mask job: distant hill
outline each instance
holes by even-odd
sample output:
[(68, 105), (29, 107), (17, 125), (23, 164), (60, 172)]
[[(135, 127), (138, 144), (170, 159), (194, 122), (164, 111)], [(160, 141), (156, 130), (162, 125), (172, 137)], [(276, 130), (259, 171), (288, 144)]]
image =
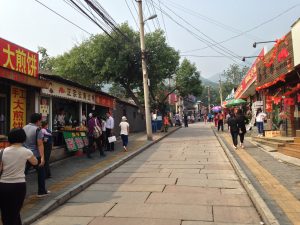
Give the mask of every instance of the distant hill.
[(203, 77), (201, 77), (202, 84), (205, 86), (217, 87), (218, 85), (218, 83), (210, 80), (211, 79), (207, 79)]
[[(215, 74), (211, 76), (208, 78), (206, 78), (210, 81), (212, 81), (218, 83), (220, 78), (221, 73), (216, 73), (218, 74)], [(222, 80), (224, 79), (223, 77)]]

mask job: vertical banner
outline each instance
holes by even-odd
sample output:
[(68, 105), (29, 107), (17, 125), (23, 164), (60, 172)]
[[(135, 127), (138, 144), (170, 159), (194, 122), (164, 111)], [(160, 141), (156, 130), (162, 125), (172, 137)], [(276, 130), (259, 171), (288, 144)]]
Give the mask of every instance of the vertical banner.
[(26, 89), (20, 88), (15, 86), (11, 86), (11, 100), (10, 119), (10, 128), (20, 128), (26, 125)]

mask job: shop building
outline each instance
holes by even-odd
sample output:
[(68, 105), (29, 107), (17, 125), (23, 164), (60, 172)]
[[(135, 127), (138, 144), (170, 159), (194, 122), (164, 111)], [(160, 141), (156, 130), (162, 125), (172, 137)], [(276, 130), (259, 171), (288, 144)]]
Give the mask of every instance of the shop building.
[(8, 41), (4, 39), (0, 38), (0, 143), (0, 148), (7, 146), (6, 137), (10, 129), (15, 128), (22, 127), (30, 121), (30, 115), (33, 113), (38, 111), (38, 97), (41, 88), (47, 88), (49, 82), (39, 79), (38, 70), (38, 54)]

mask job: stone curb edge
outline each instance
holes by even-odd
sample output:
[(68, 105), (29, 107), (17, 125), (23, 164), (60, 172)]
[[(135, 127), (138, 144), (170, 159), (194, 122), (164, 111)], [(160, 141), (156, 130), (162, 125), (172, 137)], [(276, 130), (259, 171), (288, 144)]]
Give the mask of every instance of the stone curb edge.
[(238, 163), (232, 154), (223, 141), (215, 131), (216, 130), (212, 129), (214, 133), (226, 154), (240, 179), (240, 180), (252, 201), (257, 210), (261, 216), (265, 224), (270, 225), (280, 225), (279, 221), (277, 220), (271, 211), (262, 198), (256, 190), (247, 176), (243, 171)]
[(63, 193), (52, 200), (38, 211), (38, 212), (27, 218), (23, 219), (23, 225), (28, 225), (36, 221), (49, 213), (60, 206), (73, 197), (84, 190), (96, 181), (100, 179), (114, 170), (119, 167), (126, 162), (130, 160), (150, 147), (181, 128), (182, 127), (178, 127), (159, 138), (158, 139), (148, 143), (140, 148), (134, 152), (133, 152), (101, 170), (101, 171), (91, 176)]

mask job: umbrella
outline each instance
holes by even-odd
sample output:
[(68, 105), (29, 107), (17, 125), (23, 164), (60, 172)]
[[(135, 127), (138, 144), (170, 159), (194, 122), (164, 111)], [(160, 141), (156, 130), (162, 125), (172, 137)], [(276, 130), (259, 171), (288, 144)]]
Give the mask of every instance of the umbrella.
[(231, 107), (240, 105), (248, 103), (244, 100), (242, 99), (235, 99), (226, 104), (226, 107)]
[(217, 112), (221, 111), (221, 106), (214, 106), (212, 109), (213, 112)]

